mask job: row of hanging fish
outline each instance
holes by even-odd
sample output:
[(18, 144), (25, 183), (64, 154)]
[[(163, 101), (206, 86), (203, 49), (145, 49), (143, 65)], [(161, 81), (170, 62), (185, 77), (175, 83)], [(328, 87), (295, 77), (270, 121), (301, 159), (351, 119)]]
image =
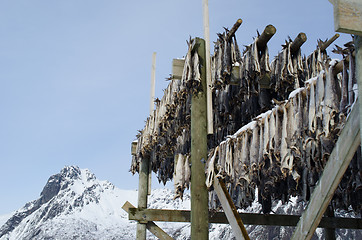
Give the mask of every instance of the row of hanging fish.
[(328, 60), (328, 56), (325, 50), (322, 51), (320, 47), (307, 57), (302, 57), (300, 48), (292, 52), (291, 47), (293, 43), (291, 39), (286, 41), (281, 52), (269, 63), (268, 46), (258, 49), (258, 36), (251, 45), (247, 46), (243, 54), (241, 56), (235, 37), (226, 42), (226, 33), (223, 34), (219, 34), (219, 38), (215, 44), (215, 53), (212, 58), (213, 105), (214, 133), (209, 142), (209, 147), (212, 148), (219, 144), (226, 136), (234, 133), (238, 129), (249, 122), (258, 115), (270, 109), (274, 102), (282, 101), (288, 98), (289, 94), (294, 90), (304, 86), (305, 81), (317, 75), (323, 68), (322, 63)]
[(187, 155), (190, 151), (190, 120), (191, 98), (191, 93), (197, 89), (200, 83), (200, 72), (199, 59), (198, 54), (193, 50), (193, 40), (189, 40), (188, 45), (189, 49), (185, 59), (185, 63), (182, 76), (182, 79), (172, 79), (164, 92), (164, 94), (161, 100), (156, 100), (156, 107), (147, 120), (144, 128), (137, 137), (137, 146), (136, 153), (133, 157), (130, 171), (134, 174), (139, 171), (139, 166), (142, 158), (149, 158), (151, 167), (154, 172), (158, 174), (158, 179), (164, 183), (173, 178), (174, 168), (174, 156), (180, 154)]
[[(286, 42), (281, 53), (269, 64), (268, 47), (261, 50), (257, 47), (257, 38), (241, 55), (235, 37), (227, 39), (225, 34), (220, 34), (215, 47), (215, 53), (212, 59), (213, 100), (214, 114), (214, 134), (209, 137), (208, 147), (210, 152), (208, 180), (212, 182), (212, 174), (218, 174), (224, 177), (237, 206), (245, 207), (253, 200), (255, 188), (259, 189), (259, 198), (265, 212), (269, 212), (272, 199), (282, 199), (286, 201), (291, 194), (300, 194), (307, 199), (322, 170), (339, 132), (352, 105), (356, 98), (356, 91), (352, 54), (349, 62), (345, 62), (343, 72), (335, 77), (333, 67), (336, 62), (331, 63), (326, 52), (318, 49), (306, 58), (302, 58), (300, 51), (294, 52), (290, 50), (291, 41)], [(190, 164), (189, 160), (191, 143), (190, 125), (191, 93), (198, 90), (200, 81), (199, 62), (198, 55), (192, 51), (192, 41), (190, 41), (181, 80), (173, 79), (165, 90), (162, 99), (156, 101), (156, 109), (147, 120), (145, 128), (139, 133), (136, 153), (132, 158), (131, 173), (138, 172), (141, 158), (149, 158), (152, 169), (163, 183), (174, 179), (176, 197), (182, 197), (183, 191), (190, 186)], [(211, 169), (214, 165), (219, 170), (215, 173)], [(234, 136), (224, 141), (229, 134)], [(360, 174), (354, 174), (355, 178), (360, 178)]]
[[(210, 152), (206, 170), (207, 178), (206, 185), (211, 189), (215, 175), (225, 179), (234, 202), (237, 207), (244, 208), (250, 205), (254, 200), (254, 193), (257, 187), (259, 195), (258, 200), (262, 204), (264, 213), (270, 212), (272, 199), (280, 199), (286, 202), (290, 196), (300, 195), (307, 201), (320, 176), (346, 119), (346, 115), (356, 99), (356, 88), (348, 88), (354, 81), (354, 68), (351, 63), (341, 74), (335, 75), (334, 69), (337, 62), (316, 58), (318, 66), (314, 68), (311, 76), (316, 76), (303, 83), (304, 87), (300, 87), (290, 93), (286, 101), (279, 102), (271, 109), (261, 114), (216, 146)], [(355, 173), (345, 177), (341, 183), (348, 192), (344, 191), (343, 194), (336, 194), (334, 201), (335, 205), (346, 208), (351, 205), (356, 212), (361, 210), (361, 202), (356, 201), (355, 196), (357, 192), (361, 193), (362, 189), (361, 178), (361, 166), (355, 163), (356, 167), (349, 169)], [(218, 203), (215, 199), (215, 193), (211, 191), (210, 196), (211, 207), (216, 209)], [(347, 96), (347, 102), (342, 103)], [(349, 97), (347, 93), (353, 92)]]

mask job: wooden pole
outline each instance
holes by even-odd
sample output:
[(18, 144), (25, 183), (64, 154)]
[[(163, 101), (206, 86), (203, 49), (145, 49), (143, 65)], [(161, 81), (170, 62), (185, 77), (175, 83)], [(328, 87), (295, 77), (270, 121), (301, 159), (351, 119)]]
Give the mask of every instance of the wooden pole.
[(153, 52), (152, 59), (151, 79), (150, 99), (150, 113), (151, 115), (154, 110), (154, 106), (155, 94), (155, 79), (156, 61), (156, 52)]
[[(355, 55), (356, 71), (356, 75), (358, 87), (358, 95), (360, 119), (360, 126), (362, 126), (362, 119), (361, 115), (362, 111), (362, 36), (355, 35), (354, 38), (356, 57)], [(361, 134), (361, 139), (362, 137), (362, 132)]]
[(211, 85), (212, 87), (211, 72), (211, 68), (210, 47), (210, 40), (209, 19), (209, 13), (208, 0), (203, 0), (203, 14), (204, 32), (205, 46), (206, 58), (205, 56), (206, 64), (206, 72), (207, 94), (207, 133), (209, 134), (213, 134), (213, 114), (212, 95), (212, 90)]
[(327, 49), (340, 35), (341, 34), (336, 33), (338, 34), (336, 34), (331, 38), (324, 43), (322, 45), (320, 48), (321, 51), (323, 51)]
[(205, 51), (205, 40), (196, 37), (194, 51), (199, 55), (200, 63), (202, 91), (193, 93), (191, 103), (191, 239), (196, 240), (208, 240), (208, 192), (205, 184), (206, 178), (204, 170), (205, 168), (205, 163), (207, 159), (207, 117), (206, 84)]
[(300, 240), (311, 239), (325, 211), (349, 164), (361, 142), (360, 129), (360, 107), (358, 101), (352, 108), (352, 110), (348, 117), (344, 127), (332, 151), (318, 183), (313, 192), (309, 202), (299, 221), (292, 238), (294, 240)]
[(231, 39), (234, 35), (242, 23), (242, 19), (238, 19), (236, 22), (227, 34), (226, 39), (226, 41), (230, 41)]
[[(138, 199), (138, 208), (142, 209), (146, 209), (147, 207), (148, 190), (149, 168), (149, 159), (144, 157), (141, 161), (140, 165), (139, 176)], [(142, 223), (140, 222), (138, 223), (137, 224), (137, 228), (136, 239), (139, 240), (146, 240), (146, 234), (147, 222)]]
[[(153, 52), (152, 59), (151, 79), (151, 83), (150, 98), (150, 116), (154, 110), (155, 91), (155, 81), (156, 63), (156, 52)], [(147, 194), (150, 195), (151, 193), (152, 174), (152, 171), (150, 163), (149, 165), (148, 184), (148, 190)]]
[[(335, 229), (336, 228), (326, 228), (324, 229), (325, 233), (325, 240), (336, 240)], [(334, 211), (332, 206), (330, 205), (329, 205), (326, 210), (325, 215), (325, 216), (330, 217), (334, 217)]]
[(276, 32), (276, 28), (272, 25), (267, 25), (264, 30), (260, 36), (258, 38), (257, 42), (257, 46), (259, 51), (263, 50), (266, 46), (268, 41), (271, 39)]
[(295, 39), (290, 46), (290, 50), (292, 54), (296, 53), (302, 45), (306, 42), (307, 38), (306, 34), (302, 32), (300, 33), (299, 33), (297, 37)]

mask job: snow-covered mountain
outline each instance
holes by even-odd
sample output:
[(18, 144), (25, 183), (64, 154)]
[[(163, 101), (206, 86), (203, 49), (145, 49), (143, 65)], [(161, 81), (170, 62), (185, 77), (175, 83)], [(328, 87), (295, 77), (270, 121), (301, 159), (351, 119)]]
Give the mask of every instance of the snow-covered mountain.
[[(53, 239), (125, 239), (135, 239), (136, 227), (136, 222), (128, 220), (128, 214), (121, 209), (123, 205), (127, 200), (137, 207), (137, 190), (122, 190), (117, 188), (108, 181), (101, 181), (97, 179), (93, 173), (86, 169), (80, 169), (74, 166), (70, 166), (62, 169), (60, 173), (51, 176), (42, 191), (38, 199), (28, 203), (23, 207), (10, 216), (9, 215), (1, 217), (0, 240), (8, 240)], [(182, 209), (190, 209), (190, 202), (187, 196), (184, 201), (179, 200), (173, 201), (173, 193), (168, 189), (155, 189), (149, 199), (150, 207), (157, 208), (171, 209), (175, 208)], [(176, 223), (165, 226), (165, 230), (182, 226)], [(152, 234), (149, 239), (153, 239)], [(3, 218), (8, 217), (7, 221)]]
[[(128, 214), (121, 209), (126, 200), (136, 206), (137, 200), (137, 190), (120, 190), (108, 181), (100, 181), (89, 170), (71, 166), (63, 168), (61, 172), (50, 177), (38, 199), (28, 203), (10, 216), (0, 216), (0, 240), (28, 240), (32, 239), (49, 240), (77, 239), (81, 240), (110, 239), (118, 240), (125, 239), (135, 239), (136, 229), (136, 222), (128, 220)], [(149, 197), (149, 208), (166, 209), (190, 209), (190, 196), (186, 192), (183, 201), (179, 199), (173, 200), (174, 192), (169, 189), (154, 189)], [(293, 231), (292, 227), (278, 227), (246, 226), (251, 239), (289, 239)], [(190, 223), (158, 223), (158, 225), (175, 239), (190, 240)], [(280, 214), (300, 214), (304, 205), (299, 203), (296, 198), (292, 198), (288, 203), (283, 205), (279, 202), (273, 203), (273, 212)], [(230, 226), (223, 224), (210, 224), (210, 232), (209, 239), (234, 239)], [(337, 239), (361, 239), (361, 231), (351, 231), (339, 230)], [(244, 212), (261, 212), (261, 206), (256, 201)], [(318, 229), (313, 239), (323, 239), (323, 230)], [(157, 239), (149, 232), (146, 239)]]

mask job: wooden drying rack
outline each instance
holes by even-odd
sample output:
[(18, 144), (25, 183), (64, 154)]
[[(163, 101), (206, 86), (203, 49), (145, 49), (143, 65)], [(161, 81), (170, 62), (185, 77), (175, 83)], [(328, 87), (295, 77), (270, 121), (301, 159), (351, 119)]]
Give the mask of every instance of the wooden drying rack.
[[(215, 223), (230, 224), (237, 239), (249, 239), (243, 224), (253, 225), (296, 226), (292, 239), (310, 239), (317, 227), (326, 228), (326, 239), (335, 239), (334, 232), (335, 228), (356, 229), (362, 229), (362, 219), (352, 218), (323, 217), (337, 187), (353, 156), (361, 142), (360, 126), (362, 122), (362, 106), (361, 99), (354, 105), (345, 125), (338, 139), (315, 189), (305, 210), (301, 216), (271, 214), (238, 213), (222, 180), (215, 177), (214, 188), (221, 202), (224, 212), (213, 213), (208, 211), (208, 192), (205, 185), (205, 176), (204, 171), (205, 163), (199, 159), (207, 159), (207, 105), (206, 94), (205, 43), (203, 39), (196, 38), (194, 50), (198, 52), (202, 66), (201, 70), (202, 86), (205, 91), (199, 92), (192, 96), (191, 125), (191, 159), (192, 165), (191, 170), (192, 174), (191, 183), (191, 211), (185, 210), (173, 210), (147, 209), (147, 200), (149, 181), (149, 159), (145, 158), (141, 160), (139, 174), (138, 209), (127, 201), (122, 208), (129, 213), (129, 219), (138, 221), (137, 228), (137, 240), (146, 240), (146, 228), (160, 239), (173, 239), (153, 222), (157, 221), (166, 222), (191, 222), (191, 239), (208, 239), (208, 223)], [(362, 5), (356, 0), (328, 0), (333, 2), (336, 31), (355, 34), (357, 84), (362, 87)], [(258, 48), (262, 49), (276, 32), (275, 26), (268, 25), (259, 37)], [(298, 50), (307, 39), (305, 33), (300, 33), (291, 45), (291, 49)], [(240, 18), (229, 32), (230, 38), (236, 31), (241, 23)], [(337, 34), (320, 47), (326, 49), (339, 35)], [(350, 7), (356, 14), (344, 11), (346, 6)], [(359, 96), (362, 96), (362, 88), (358, 88)], [(135, 149), (136, 142), (132, 142), (132, 149)]]

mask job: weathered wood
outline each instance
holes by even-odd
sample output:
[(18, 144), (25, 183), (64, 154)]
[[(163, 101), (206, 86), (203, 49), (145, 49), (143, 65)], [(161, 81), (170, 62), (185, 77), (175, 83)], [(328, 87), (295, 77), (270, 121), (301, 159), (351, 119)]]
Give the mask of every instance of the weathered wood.
[[(150, 98), (150, 116), (154, 110), (154, 108), (155, 102), (154, 104), (155, 96), (155, 91), (156, 65), (156, 52), (153, 52), (152, 59), (151, 77), (151, 81)], [(148, 183), (148, 187), (147, 194), (150, 195), (151, 193), (152, 172), (152, 171), (150, 166), (149, 165)]]
[(206, 57), (205, 55), (206, 65), (206, 72), (207, 98), (207, 133), (209, 134), (213, 134), (213, 115), (212, 94), (212, 90), (211, 67), (210, 46), (210, 41), (209, 20), (209, 13), (208, 0), (203, 0), (203, 15), (204, 31), (205, 47), (205, 51)]
[[(149, 159), (147, 158), (143, 158), (140, 164), (139, 177), (138, 198), (138, 208), (142, 209), (146, 209), (147, 207), (148, 190), (149, 170)], [(146, 222), (141, 223), (140, 221), (137, 225), (137, 229), (136, 238), (138, 240), (145, 240), (146, 238), (146, 231), (147, 225), (146, 227)]]
[(208, 152), (207, 151), (207, 119), (206, 84), (205, 51), (205, 41), (200, 38), (195, 38), (194, 52), (195, 50), (199, 56), (202, 90), (192, 94), (191, 107), (191, 184), (191, 239), (205, 240), (208, 239), (208, 192), (205, 183), (206, 178), (204, 170)]
[[(362, 36), (355, 36), (355, 42), (354, 40), (355, 46), (355, 50), (356, 54), (355, 58), (356, 68), (356, 75), (358, 87), (358, 95), (361, 97), (358, 97), (360, 117), (360, 126), (362, 126), (362, 119), (361, 115), (362, 111), (362, 70)], [(362, 138), (362, 133), (361, 135), (361, 140)]]
[[(129, 220), (134, 220), (146, 222), (152, 221), (161, 222), (191, 222), (191, 210), (173, 210), (151, 209), (144, 209), (130, 208), (129, 215)], [(288, 226), (293, 227), (297, 226), (300, 216), (292, 215), (269, 214), (247, 213), (239, 213), (239, 214), (245, 225), (254, 225), (277, 226)], [(317, 227), (324, 228), (347, 229), (362, 229), (362, 219), (358, 218), (350, 218), (328, 217), (323, 217)], [(209, 211), (209, 223), (218, 224), (229, 224), (226, 216), (224, 212), (213, 212)]]
[(232, 37), (233, 37), (235, 33), (238, 29), (242, 23), (242, 19), (238, 19), (236, 22), (227, 34), (226, 39), (226, 41), (230, 41)]
[(290, 50), (292, 54), (296, 53), (300, 48), (307, 40), (307, 37), (305, 33), (302, 32), (298, 34), (298, 35), (291, 44), (290, 46)]
[[(343, 61), (339, 61), (335, 66), (333, 69), (333, 74), (335, 75), (341, 72), (342, 72), (343, 68)], [(344, 58), (344, 62), (345, 60), (348, 64), (349, 62), (349, 55), (348, 55)], [(356, 51), (353, 51), (352, 56), (355, 57)]]
[(336, 33), (338, 34), (336, 34), (331, 38), (325, 42), (320, 46), (320, 50), (323, 51), (327, 49), (340, 35), (341, 34)]
[(136, 139), (135, 142), (134, 140), (131, 144), (131, 155), (135, 155), (136, 154), (137, 144), (138, 143)]
[[(336, 228), (326, 228), (324, 229), (325, 233), (325, 239), (328, 240), (336, 240), (335, 229)], [(331, 205), (329, 205), (326, 210), (325, 215), (325, 216), (330, 217), (334, 217), (334, 213), (333, 209)]]
[[(162, 240), (171, 240), (174, 238), (172, 238), (158, 226), (153, 222), (152, 221), (148, 221), (146, 225), (146, 228), (157, 237)], [(132, 211), (135, 209), (136, 209), (131, 203), (127, 201), (122, 207), (123, 210), (130, 214), (130, 211)], [(141, 221), (140, 219), (139, 221)]]
[(359, 0), (328, 0), (333, 4), (334, 8), (334, 21), (335, 31), (338, 32), (347, 33), (351, 34), (362, 35), (362, 2)]
[(243, 223), (232, 200), (222, 179), (218, 179), (218, 177), (214, 177), (214, 189), (217, 195), (225, 214), (232, 228), (232, 230), (236, 239), (243, 239), (250, 240), (250, 239)]
[(152, 59), (151, 77), (151, 81), (150, 96), (150, 113), (151, 115), (154, 110), (154, 106), (155, 92), (155, 80), (156, 62), (156, 52), (153, 52)]
[(300, 219), (293, 235), (293, 240), (302, 239), (310, 239), (315, 231), (328, 205), (331, 200), (336, 189), (353, 156), (361, 142), (360, 131), (360, 126), (359, 105), (357, 102), (353, 107), (351, 112), (330, 156), (319, 181), (313, 192), (307, 207)]
[(170, 79), (175, 79), (180, 80), (182, 77), (183, 70), (185, 62), (185, 59), (173, 59), (172, 64), (172, 78)]
[(265, 49), (266, 46), (268, 41), (271, 39), (276, 32), (276, 28), (272, 25), (267, 25), (264, 30), (260, 36), (258, 37), (257, 44), (258, 50), (262, 50)]

